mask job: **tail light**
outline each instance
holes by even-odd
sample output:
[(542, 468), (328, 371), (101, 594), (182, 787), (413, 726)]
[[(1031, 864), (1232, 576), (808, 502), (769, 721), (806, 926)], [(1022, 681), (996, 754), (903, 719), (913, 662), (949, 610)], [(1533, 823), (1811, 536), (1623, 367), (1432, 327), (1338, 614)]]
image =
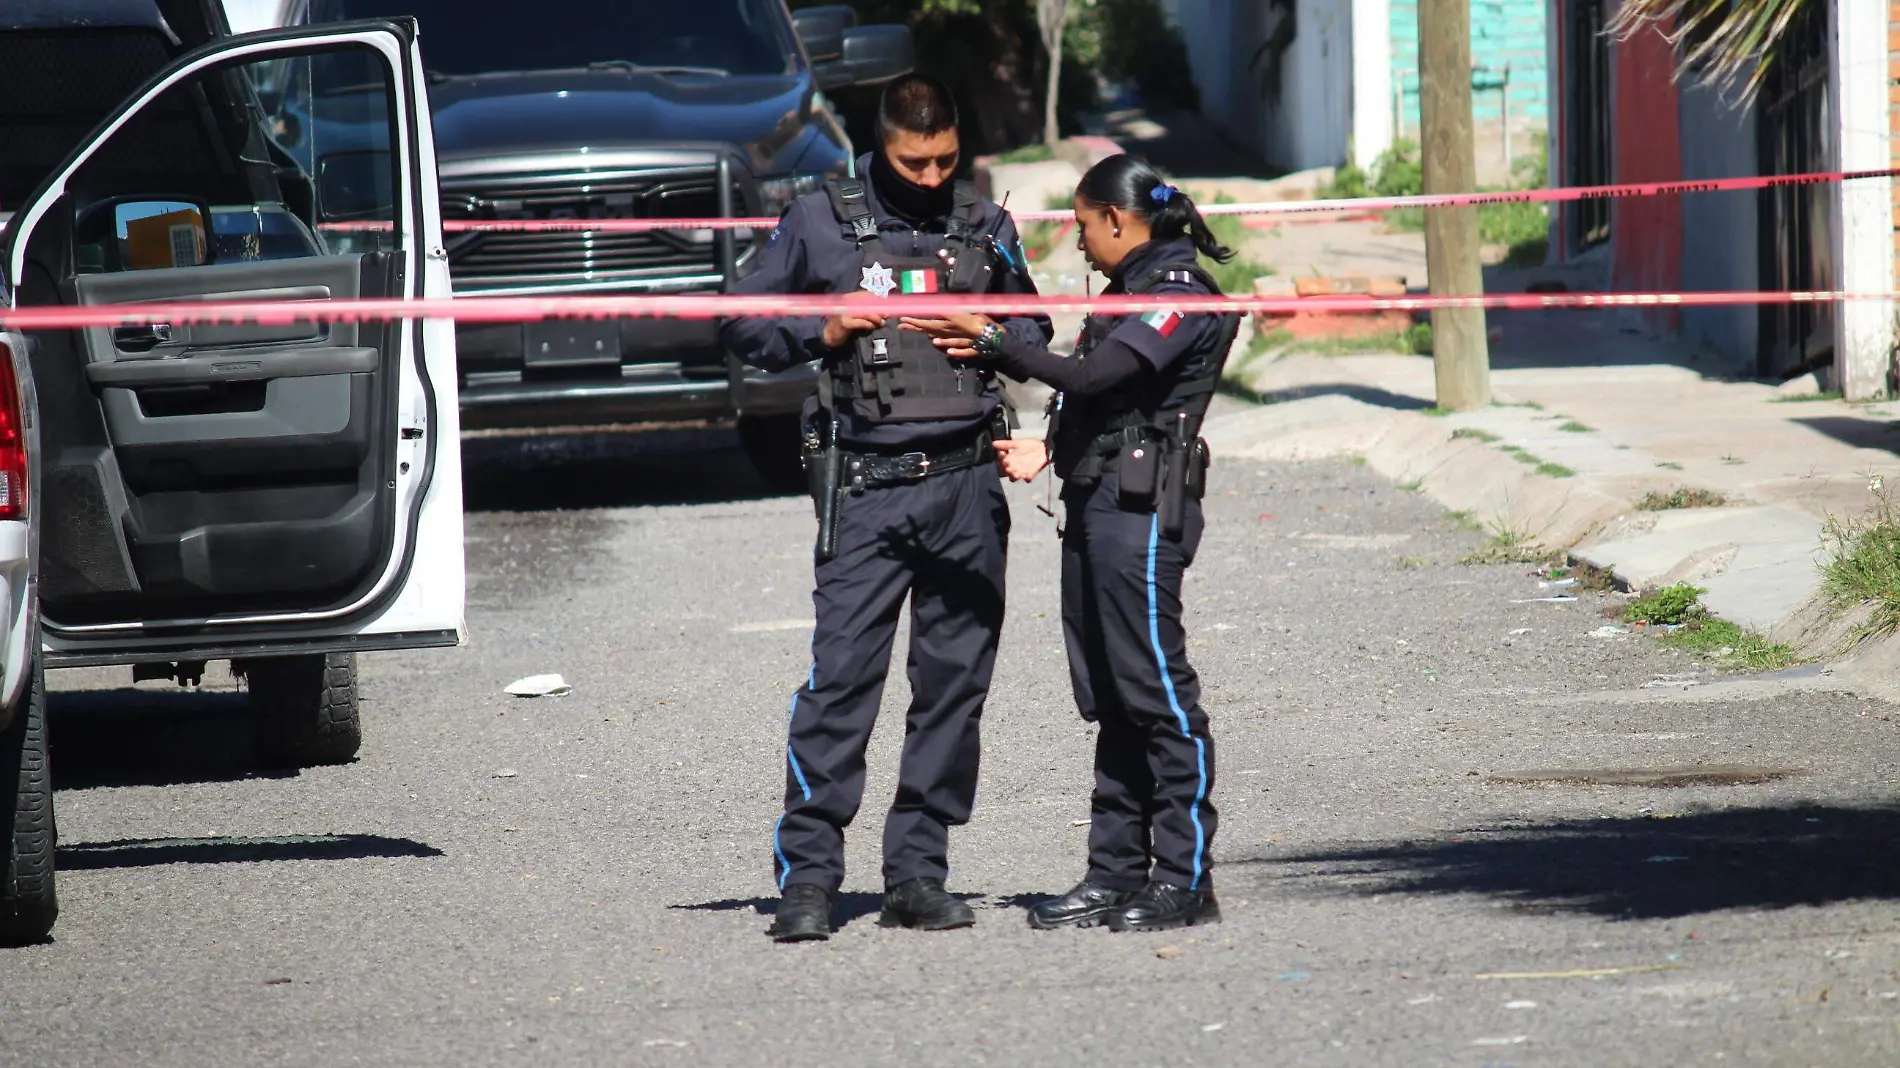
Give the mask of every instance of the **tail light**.
[(0, 341), (0, 520), (16, 520), (25, 518), (27, 501), (27, 460), (20, 390), (9, 345)]

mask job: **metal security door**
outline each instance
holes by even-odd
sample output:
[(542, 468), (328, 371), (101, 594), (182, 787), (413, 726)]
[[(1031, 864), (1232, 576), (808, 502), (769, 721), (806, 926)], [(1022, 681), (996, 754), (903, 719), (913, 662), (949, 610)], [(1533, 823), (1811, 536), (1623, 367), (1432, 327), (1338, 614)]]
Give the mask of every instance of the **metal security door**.
[[(1796, 19), (1765, 82), (1758, 111), (1758, 165), (1763, 176), (1828, 170), (1834, 165), (1833, 112), (1828, 90), (1827, 8), (1826, 4), (1809, 4)], [(1833, 290), (1838, 274), (1831, 258), (1832, 230), (1830, 199), (1836, 186), (1810, 185), (1766, 190), (1760, 194), (1760, 249), (1761, 289), (1773, 291)], [(1825, 303), (1762, 307), (1757, 370), (1764, 377), (1787, 378), (1832, 360), (1834, 307)]]

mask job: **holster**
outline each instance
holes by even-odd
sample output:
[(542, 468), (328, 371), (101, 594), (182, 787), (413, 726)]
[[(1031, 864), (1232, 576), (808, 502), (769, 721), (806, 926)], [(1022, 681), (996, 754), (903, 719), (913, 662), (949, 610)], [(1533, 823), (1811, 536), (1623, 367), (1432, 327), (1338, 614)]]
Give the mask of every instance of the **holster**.
[(1179, 413), (1165, 444), (1156, 503), (1160, 532), (1164, 537), (1177, 538), (1184, 532), (1185, 506), (1196, 482), (1203, 481), (1195, 473), (1199, 454), (1203, 446), (1199, 438), (1188, 438), (1188, 419), (1185, 413)]

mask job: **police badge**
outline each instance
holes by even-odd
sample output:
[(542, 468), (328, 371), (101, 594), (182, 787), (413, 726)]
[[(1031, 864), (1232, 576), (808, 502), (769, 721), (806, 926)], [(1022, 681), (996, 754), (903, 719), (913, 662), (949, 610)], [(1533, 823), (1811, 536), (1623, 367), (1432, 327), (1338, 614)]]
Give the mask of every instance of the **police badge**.
[(889, 295), (897, 286), (893, 270), (875, 261), (861, 270), (861, 288), (881, 298)]

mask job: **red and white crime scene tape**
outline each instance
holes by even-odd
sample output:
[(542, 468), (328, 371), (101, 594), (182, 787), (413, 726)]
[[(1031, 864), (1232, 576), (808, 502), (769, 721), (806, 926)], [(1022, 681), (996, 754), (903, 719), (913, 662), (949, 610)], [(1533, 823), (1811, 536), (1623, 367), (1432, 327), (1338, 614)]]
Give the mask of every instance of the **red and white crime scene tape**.
[[(1287, 215), (1325, 213), (1368, 213), (1405, 208), (1477, 206), (1517, 203), (1551, 203), (1780, 188), (1900, 176), (1900, 168), (1715, 179), (1467, 193), (1199, 205), (1203, 215)], [(652, 218), (444, 220), (444, 233), (495, 232), (587, 232), (632, 233), (665, 230), (710, 230), (771, 229), (779, 223), (777, 218), (755, 217), (747, 218)], [(1070, 210), (1012, 211), (1013, 218), (1020, 223), (1064, 221), (1074, 219)], [(388, 222), (326, 224), (326, 229), (369, 231), (389, 229)]]
[(927, 318), (950, 312), (979, 311), (999, 317), (1071, 313), (1122, 315), (1166, 309), (1188, 314), (1223, 313), (1345, 313), (1390, 310), (1418, 311), (1446, 308), (1535, 309), (1810, 304), (1893, 300), (1896, 292), (1717, 292), (1563, 293), (1379, 297), (1348, 295), (1301, 297), (1150, 295), (1135, 296), (917, 295), (876, 298), (865, 294), (516, 297), (470, 297), (416, 300), (393, 298), (292, 301), (147, 302), (89, 306), (33, 307), (0, 311), (0, 329), (17, 331), (116, 327), (160, 323), (171, 325), (284, 325), (312, 322), (370, 322), (415, 318), (487, 324), (525, 323), (543, 320), (661, 318), (705, 321), (725, 318), (825, 316), (850, 312)]
[[(185, 301), (0, 309), (0, 329), (43, 330), (142, 325), (286, 324), (312, 322), (361, 322), (416, 318), (497, 324), (563, 319), (668, 318), (705, 321), (719, 318), (814, 316), (870, 311), (888, 316), (932, 316), (975, 309), (995, 316), (1077, 313), (1120, 315), (1162, 310), (1196, 313), (1342, 313), (1470, 308), (1522, 310), (1586, 308), (1812, 304), (1895, 300), (1900, 292), (1751, 292), (1717, 291), (1455, 295), (1263, 297), (1113, 296), (917, 295), (877, 298), (864, 294), (719, 294), (359, 299), (311, 301)], [(1638, 197), (1777, 188), (1900, 176), (1900, 169), (1889, 169), (1495, 192), (1220, 205), (1202, 207), (1207, 214), (1289, 214)], [(449, 231), (632, 231), (758, 228), (776, 226), (777, 219), (597, 219), (454, 221), (444, 224)], [(1072, 219), (1072, 211), (1018, 213), (1022, 222)], [(337, 229), (386, 229), (388, 224), (356, 223)]]

